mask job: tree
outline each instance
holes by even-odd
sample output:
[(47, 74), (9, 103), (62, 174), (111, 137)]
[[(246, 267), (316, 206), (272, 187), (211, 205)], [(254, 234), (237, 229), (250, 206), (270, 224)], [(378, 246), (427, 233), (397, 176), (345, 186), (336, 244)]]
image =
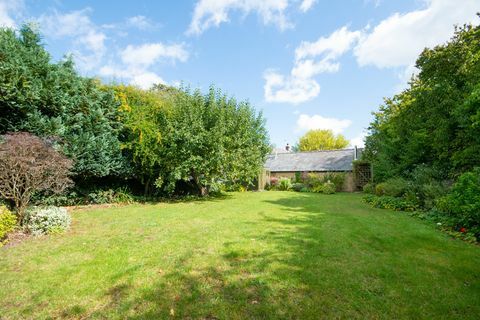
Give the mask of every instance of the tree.
[(374, 119), (370, 125), (364, 156), (371, 162), (375, 171), (375, 180), (382, 181), (398, 175), (407, 178), (414, 175), (418, 168), (428, 167), (437, 180), (456, 178), (459, 174), (473, 169), (480, 161), (480, 30), (480, 26), (467, 25), (456, 29), (455, 34), (449, 42), (431, 49), (425, 49), (415, 63), (420, 73), (411, 80), (408, 88), (391, 98), (387, 99), (378, 112), (374, 113)]
[(55, 193), (60, 193), (72, 184), (71, 180), (68, 176), (72, 167), (72, 161), (57, 151), (39, 138), (28, 133), (20, 132), (3, 135), (3, 141), (0, 145), (0, 196), (5, 199), (10, 200), (14, 202), (19, 222), (23, 223), (25, 209), (28, 205), (33, 195), (41, 191)]
[(121, 175), (125, 170), (118, 136), (123, 126), (119, 121), (118, 104), (112, 90), (101, 85), (98, 80), (81, 77), (76, 72), (71, 58), (67, 58), (57, 63), (52, 63), (50, 55), (43, 47), (39, 33), (35, 32), (29, 25), (25, 25), (17, 32), (10, 29), (0, 29), (0, 133), (27, 131), (41, 137), (55, 136), (60, 137), (62, 151), (70, 158), (74, 160), (73, 172), (75, 180), (97, 179), (113, 175)]
[(171, 97), (163, 95), (167, 89), (163, 86), (157, 86), (155, 90), (149, 91), (142, 90), (133, 86), (116, 85), (112, 87), (115, 92), (116, 97), (120, 104), (120, 108), (121, 120), (123, 124), (123, 129), (121, 134), (122, 148), (126, 157), (133, 165), (133, 176), (139, 180), (145, 188), (145, 195), (149, 195), (152, 193), (154, 184), (160, 174), (160, 165), (162, 164), (163, 148), (163, 132), (167, 125), (168, 115), (171, 110)]
[(319, 129), (317, 130), (312, 130), (308, 131), (305, 135), (300, 138), (298, 146), (299, 150), (303, 151), (329, 150), (342, 149), (348, 146), (349, 142), (343, 135), (339, 134), (335, 135), (332, 130), (325, 130)]
[(237, 103), (235, 99), (229, 99), (217, 89), (211, 87), (207, 95), (203, 95), (197, 90), (192, 93), (188, 90), (183, 90), (175, 95), (174, 104), (164, 135), (163, 141), (162, 172), (161, 176), (162, 188), (168, 191), (173, 191), (177, 182), (181, 180), (192, 183), (201, 195), (206, 195), (212, 187), (222, 182), (251, 184), (258, 175), (262, 167), (269, 149), (269, 142), (262, 114), (256, 114), (255, 110), (246, 102)]

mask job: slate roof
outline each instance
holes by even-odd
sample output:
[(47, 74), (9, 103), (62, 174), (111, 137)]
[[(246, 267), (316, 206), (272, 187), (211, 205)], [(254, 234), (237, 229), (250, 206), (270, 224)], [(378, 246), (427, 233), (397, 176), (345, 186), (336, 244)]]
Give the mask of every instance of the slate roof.
[[(351, 171), (354, 158), (355, 149), (343, 149), (341, 150), (315, 151), (311, 152), (283, 153), (270, 154), (267, 158), (265, 165), (265, 169), (274, 172), (319, 171), (317, 172), (340, 171)], [(363, 150), (359, 147), (357, 153), (357, 158), (360, 158), (361, 153)]]

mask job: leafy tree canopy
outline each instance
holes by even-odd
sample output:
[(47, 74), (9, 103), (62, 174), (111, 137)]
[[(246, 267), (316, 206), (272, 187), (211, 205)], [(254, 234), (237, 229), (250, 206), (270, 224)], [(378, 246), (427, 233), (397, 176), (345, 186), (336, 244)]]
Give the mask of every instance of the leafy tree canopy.
[(193, 92), (185, 89), (175, 96), (174, 105), (171, 116), (164, 134), (163, 151), (164, 158), (161, 177), (164, 190), (172, 191), (176, 182), (180, 180), (191, 181), (197, 188), (201, 194), (206, 194), (212, 188), (223, 182), (251, 184), (258, 175), (263, 165), (269, 149), (269, 143), (264, 121), (262, 114), (257, 114), (248, 102), (237, 102), (234, 98), (230, 98), (212, 86), (207, 94), (203, 95), (197, 90)]
[(51, 58), (42, 45), (40, 35), (26, 24), (19, 32), (9, 29), (0, 29), (0, 135), (7, 132), (28, 131), (42, 137), (57, 136), (65, 154), (74, 160), (75, 165), (73, 171), (77, 179), (96, 178), (119, 174), (123, 168), (119, 141), (117, 137), (122, 125), (118, 121), (118, 105), (112, 91), (102, 87), (97, 80), (81, 77), (76, 73), (72, 60), (68, 58), (57, 63), (51, 62)]
[(417, 166), (426, 166), (432, 168), (438, 179), (453, 178), (462, 172), (470, 170), (480, 162), (480, 26), (467, 25), (457, 29), (452, 39), (446, 44), (430, 49), (425, 49), (418, 59), (416, 65), (419, 71), (418, 75), (414, 77), (406, 90), (390, 99), (385, 99), (385, 103), (374, 115), (374, 119), (370, 126), (370, 134), (367, 138), (365, 155), (373, 164), (376, 179), (382, 181), (393, 176), (410, 176)]
[(301, 151), (306, 151), (329, 150), (342, 149), (348, 146), (349, 142), (343, 135), (339, 134), (335, 135), (332, 130), (327, 130), (320, 129), (316, 130), (311, 130), (301, 137), (298, 144), (298, 149)]

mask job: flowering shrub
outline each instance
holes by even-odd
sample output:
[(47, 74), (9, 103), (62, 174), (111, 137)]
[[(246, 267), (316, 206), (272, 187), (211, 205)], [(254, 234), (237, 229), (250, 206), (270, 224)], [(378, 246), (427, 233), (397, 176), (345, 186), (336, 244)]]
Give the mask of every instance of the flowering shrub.
[(71, 221), (70, 216), (65, 208), (54, 207), (53, 206), (41, 208), (39, 207), (34, 207), (30, 209), (26, 212), (25, 224), (26, 230), (34, 235), (38, 235), (45, 234), (62, 232), (69, 228)]
[(2, 205), (0, 205), (0, 245), (1, 247), (4, 242), (4, 240), (8, 233), (9, 233), (14, 230), (15, 226), (17, 222), (16, 217), (6, 206)]
[(279, 179), (276, 177), (271, 177), (270, 180), (270, 186), (272, 186), (273, 187), (278, 185)]

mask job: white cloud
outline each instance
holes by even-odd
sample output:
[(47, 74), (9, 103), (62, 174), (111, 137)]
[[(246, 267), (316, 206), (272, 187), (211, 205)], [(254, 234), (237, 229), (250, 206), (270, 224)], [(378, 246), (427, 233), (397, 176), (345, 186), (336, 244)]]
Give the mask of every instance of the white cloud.
[(107, 65), (100, 68), (99, 73), (102, 77), (112, 78), (116, 80), (125, 81), (130, 84), (135, 85), (143, 89), (147, 89), (151, 88), (155, 84), (165, 84), (166, 82), (156, 73), (147, 69), (143, 68), (136, 68), (135, 66), (127, 65)]
[(318, 129), (328, 129), (332, 130), (335, 134), (341, 133), (352, 124), (352, 121), (347, 119), (343, 119), (330, 118), (324, 117), (320, 115), (316, 115), (310, 116), (306, 114), (300, 114), (297, 120), (297, 131), (304, 131)]
[(271, 70), (267, 70), (264, 74), (265, 83), (264, 88), (264, 97), (267, 102), (277, 102), (297, 104), (311, 99), (317, 96), (320, 91), (320, 87), (316, 81), (312, 79), (291, 77), (291, 76), (286, 77)]
[(15, 17), (19, 14), (19, 12), (23, 11), (24, 4), (22, 0), (0, 0), (0, 27), (4, 27), (13, 28), (17, 26), (15, 21)]
[(46, 35), (54, 39), (65, 38), (70, 39), (72, 46), (72, 52), (80, 68), (86, 71), (93, 70), (99, 63), (106, 52), (105, 42), (107, 38), (106, 34), (96, 25), (91, 21), (89, 16), (91, 9), (87, 8), (82, 10), (74, 11), (67, 13), (62, 13), (55, 11), (51, 14), (47, 15), (42, 15), (38, 20), (42, 30)]
[(361, 31), (351, 31), (345, 26), (335, 31), (327, 37), (320, 37), (316, 42), (310, 42), (304, 41), (296, 48), (294, 64), (289, 76), (284, 76), (273, 71), (267, 70), (264, 74), (265, 83), (264, 88), (264, 97), (267, 102), (283, 102), (297, 104), (313, 99), (320, 93), (320, 86), (314, 78), (316, 76), (322, 73), (330, 73), (337, 72), (340, 68), (339, 57), (351, 49), (361, 36)]
[(296, 48), (295, 53), (295, 57), (296, 61), (311, 57), (316, 57), (322, 55), (325, 60), (332, 60), (337, 58), (351, 49), (352, 45), (361, 37), (361, 31), (349, 31), (347, 26), (346, 26), (334, 31), (329, 37), (321, 37), (315, 42), (302, 41), (299, 47)]
[(381, 68), (411, 66), (425, 47), (432, 47), (448, 40), (453, 34), (453, 25), (479, 21), (476, 17), (476, 12), (480, 11), (480, 1), (474, 0), (453, 1), (449, 0), (430, 0), (425, 2), (426, 8), (409, 12), (405, 14), (396, 13), (381, 22), (367, 35), (362, 39), (354, 50), (358, 64), (362, 66), (371, 65)]
[(303, 0), (300, 6), (300, 10), (303, 12), (306, 12), (311, 9), (314, 4), (315, 4), (317, 0)]
[(134, 75), (130, 83), (144, 89), (147, 89), (151, 87), (155, 84), (165, 84), (165, 81), (159, 76), (156, 73), (147, 71), (140, 74)]
[(363, 132), (354, 137), (355, 138), (350, 139), (350, 147), (354, 147), (355, 146), (360, 147), (364, 147), (365, 145), (365, 138), (367, 134), (364, 130)]
[(174, 60), (178, 60), (184, 63), (188, 58), (188, 53), (185, 48), (185, 44), (179, 44), (165, 45), (161, 43), (148, 43), (138, 46), (128, 45), (121, 53), (121, 58), (124, 63), (131, 65), (137, 65), (147, 67), (153, 64), (162, 58), (168, 58)]
[(140, 30), (146, 30), (151, 29), (156, 27), (156, 24), (146, 17), (142, 15), (136, 15), (138, 16), (133, 16), (128, 18), (126, 22), (127, 22), (127, 25), (136, 28)]
[(150, 69), (153, 65), (161, 59), (171, 59), (173, 62), (177, 60), (183, 62), (187, 60), (189, 55), (183, 44), (177, 44), (167, 45), (160, 43), (147, 43), (137, 46), (129, 45), (124, 49), (119, 52), (119, 56), (122, 63), (121, 65), (107, 65), (101, 68), (99, 72), (101, 76), (117, 78), (128, 81), (128, 83), (136, 85), (144, 89), (149, 89), (152, 85), (160, 83), (164, 84), (165, 82), (159, 75)]
[(199, 0), (195, 6), (192, 19), (187, 33), (198, 35), (211, 27), (217, 27), (222, 23), (229, 21), (229, 16), (232, 11), (239, 11), (245, 15), (255, 12), (260, 16), (265, 25), (272, 24), (277, 26), (280, 30), (284, 30), (293, 27), (292, 23), (288, 21), (285, 12), (289, 4), (289, 0), (265, 0), (261, 1), (255, 0)]
[(265, 84), (264, 89), (264, 97), (267, 102), (286, 102), (297, 104), (314, 98), (320, 93), (320, 86), (315, 79), (318, 74), (330, 72), (337, 72), (340, 68), (339, 58), (343, 55), (352, 50), (359, 66), (372, 65), (378, 68), (401, 68), (398, 74), (401, 84), (397, 86), (395, 90), (400, 90), (417, 71), (414, 67), (415, 60), (425, 47), (432, 47), (447, 41), (454, 33), (454, 24), (475, 23), (478, 19), (475, 13), (480, 11), (480, 0), (470, 0), (455, 1), (447, 0), (424, 0), (424, 8), (403, 14), (396, 13), (382, 21), (372, 29), (368, 24), (363, 30), (351, 31), (345, 26), (335, 31), (327, 37), (321, 37), (316, 41), (312, 42), (304, 41), (296, 48), (294, 64), (291, 70), (290, 75), (286, 76), (270, 71), (264, 73)]

